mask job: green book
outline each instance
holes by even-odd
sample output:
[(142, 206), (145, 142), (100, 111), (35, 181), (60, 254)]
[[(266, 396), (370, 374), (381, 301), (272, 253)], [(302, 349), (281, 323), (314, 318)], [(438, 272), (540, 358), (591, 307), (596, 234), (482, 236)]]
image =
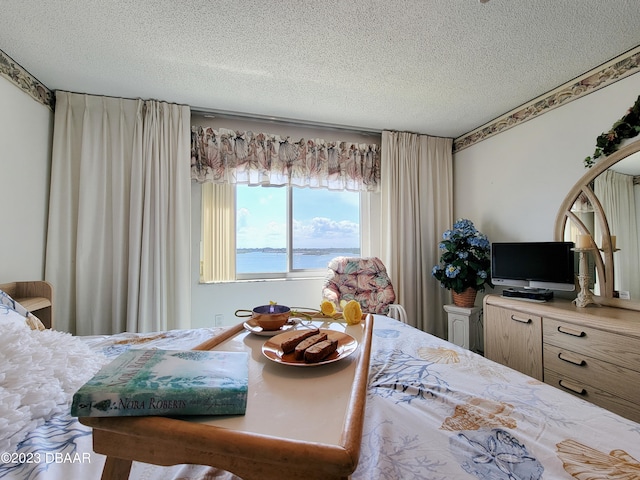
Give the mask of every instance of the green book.
[(74, 394), (70, 414), (77, 417), (140, 416), (151, 415), (160, 416), (185, 415), (226, 415), (245, 414), (248, 390), (248, 354), (244, 352), (155, 350), (134, 349), (123, 353), (104, 367)]

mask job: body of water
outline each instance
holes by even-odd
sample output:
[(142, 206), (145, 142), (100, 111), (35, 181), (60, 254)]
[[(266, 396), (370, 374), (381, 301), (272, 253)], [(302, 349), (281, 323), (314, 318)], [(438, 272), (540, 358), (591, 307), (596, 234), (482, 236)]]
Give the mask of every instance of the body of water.
[[(272, 251), (249, 250), (243, 252), (239, 250), (236, 259), (236, 269), (237, 273), (257, 273), (280, 272), (286, 272), (286, 265), (287, 259), (286, 252), (278, 250)], [(293, 269), (324, 269), (328, 266), (329, 261), (338, 256), (359, 256), (359, 252), (352, 250), (335, 250), (327, 251), (325, 250), (312, 253), (302, 253), (294, 252), (293, 259)]]

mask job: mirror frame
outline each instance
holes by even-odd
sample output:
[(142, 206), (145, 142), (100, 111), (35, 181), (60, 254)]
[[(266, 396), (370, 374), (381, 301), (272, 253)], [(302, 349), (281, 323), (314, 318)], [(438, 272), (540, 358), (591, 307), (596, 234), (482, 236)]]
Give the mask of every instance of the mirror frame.
[[(614, 297), (614, 284), (608, 279), (613, 279), (613, 253), (611, 247), (609, 227), (602, 206), (590, 186), (597, 176), (621, 160), (634, 153), (640, 151), (640, 140), (636, 140), (625, 145), (611, 155), (602, 158), (584, 174), (566, 196), (558, 211), (555, 223), (554, 236), (556, 241), (564, 241), (564, 233), (567, 221), (572, 221), (577, 227), (581, 234), (590, 236), (591, 245), (599, 255), (594, 255), (597, 274), (603, 286), (603, 295), (593, 297), (598, 304), (624, 309), (640, 311), (640, 301), (624, 300)], [(581, 194), (586, 195), (594, 209), (595, 220), (599, 225), (603, 234), (603, 252), (597, 251), (597, 245), (590, 232), (570, 209)]]

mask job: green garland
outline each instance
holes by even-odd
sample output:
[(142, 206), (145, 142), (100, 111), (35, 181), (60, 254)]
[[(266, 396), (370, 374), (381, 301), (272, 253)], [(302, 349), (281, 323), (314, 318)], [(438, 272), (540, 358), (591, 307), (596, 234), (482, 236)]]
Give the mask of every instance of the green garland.
[(599, 157), (603, 156), (607, 156), (615, 152), (623, 140), (637, 136), (640, 132), (640, 95), (635, 103), (621, 119), (615, 122), (611, 129), (597, 137), (595, 150), (593, 156), (589, 156), (584, 159), (584, 164), (586, 168), (591, 168)]

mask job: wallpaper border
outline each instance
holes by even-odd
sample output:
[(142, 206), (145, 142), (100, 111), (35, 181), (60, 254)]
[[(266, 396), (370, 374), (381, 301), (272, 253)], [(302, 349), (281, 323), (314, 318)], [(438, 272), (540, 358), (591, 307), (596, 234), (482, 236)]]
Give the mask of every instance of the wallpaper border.
[[(453, 145), (453, 151), (458, 152), (495, 135), (527, 121), (562, 105), (607, 86), (615, 82), (640, 71), (640, 46), (629, 51), (548, 93), (536, 98), (498, 118), (454, 140)], [(0, 49), (0, 74), (21, 89), (35, 100), (53, 110), (54, 100), (54, 93)]]
[(593, 92), (640, 71), (640, 46), (631, 50), (571, 81), (541, 96), (534, 99), (496, 119), (454, 140), (454, 154), (479, 142), (545, 113), (560, 106)]
[(53, 110), (54, 97), (53, 92), (49, 89), (3, 51), (0, 49), (0, 75), (7, 79), (33, 98), (35, 100)]

